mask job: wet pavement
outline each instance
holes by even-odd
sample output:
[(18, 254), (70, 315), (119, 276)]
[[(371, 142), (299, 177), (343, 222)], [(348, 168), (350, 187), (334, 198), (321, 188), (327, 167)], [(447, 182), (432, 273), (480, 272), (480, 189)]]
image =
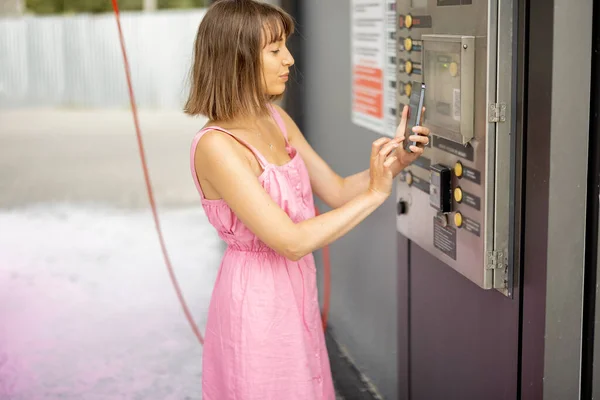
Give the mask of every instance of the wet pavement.
[[(200, 399), (201, 359), (202, 350), (183, 315), (162, 259), (149, 211), (81, 208), (76, 206), (37, 207), (0, 213), (0, 320), (0, 399), (174, 399)], [(186, 299), (197, 323), (203, 332), (208, 301), (221, 254), (221, 246), (199, 209), (163, 210), (161, 217), (170, 254)]]

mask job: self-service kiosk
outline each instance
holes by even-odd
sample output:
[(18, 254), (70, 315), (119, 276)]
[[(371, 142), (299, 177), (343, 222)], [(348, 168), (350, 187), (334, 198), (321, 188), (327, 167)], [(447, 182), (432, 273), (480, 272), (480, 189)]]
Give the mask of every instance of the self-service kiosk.
[(414, 90), (419, 90), (422, 82), (426, 84), (424, 125), (430, 128), (432, 136), (423, 156), (399, 175), (397, 185), (397, 231), (482, 288), (495, 289), (508, 296), (512, 295), (514, 270), (511, 221), (513, 212), (513, 190), (518, 162), (512, 138), (513, 82), (513, 1), (485, 0), (396, 0), (397, 66), (396, 97), (399, 111), (407, 104)]

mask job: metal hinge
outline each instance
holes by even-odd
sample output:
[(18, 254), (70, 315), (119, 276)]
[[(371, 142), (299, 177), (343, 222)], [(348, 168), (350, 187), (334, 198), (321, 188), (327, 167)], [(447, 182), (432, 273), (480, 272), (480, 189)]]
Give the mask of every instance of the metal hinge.
[(501, 251), (495, 250), (493, 251), (488, 251), (487, 256), (487, 269), (501, 269), (506, 267), (506, 251)]
[(498, 122), (505, 122), (506, 120), (506, 103), (491, 103), (489, 107), (489, 122), (497, 123)]

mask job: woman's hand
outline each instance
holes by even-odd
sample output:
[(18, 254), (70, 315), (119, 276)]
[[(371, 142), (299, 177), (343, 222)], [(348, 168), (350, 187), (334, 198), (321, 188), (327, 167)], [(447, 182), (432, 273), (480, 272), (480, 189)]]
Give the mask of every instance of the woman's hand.
[[(410, 146), (411, 152), (407, 151), (404, 146), (400, 146), (396, 151), (396, 155), (397, 159), (392, 166), (392, 172), (394, 177), (403, 169), (414, 161), (423, 154), (424, 148), (429, 142), (430, 130), (423, 126), (417, 126), (412, 129), (413, 133), (407, 138), (411, 142), (415, 142), (418, 144)], [(396, 132), (396, 138), (402, 142), (405, 140), (409, 114), (409, 107), (404, 105), (401, 121)], [(420, 124), (422, 125), (425, 108), (423, 107)]]
[(392, 154), (401, 144), (401, 138), (398, 137), (394, 139), (381, 138), (373, 142), (370, 163), (370, 174), (369, 191), (379, 196), (384, 200), (392, 193), (393, 177), (391, 166), (398, 161), (397, 155)]

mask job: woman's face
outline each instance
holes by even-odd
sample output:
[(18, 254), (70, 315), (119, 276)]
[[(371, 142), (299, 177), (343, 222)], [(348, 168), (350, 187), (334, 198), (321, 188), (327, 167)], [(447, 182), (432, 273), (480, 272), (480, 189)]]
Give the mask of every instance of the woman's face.
[(285, 90), (285, 85), (289, 78), (289, 69), (294, 64), (294, 60), (286, 45), (285, 36), (278, 41), (269, 44), (263, 48), (262, 55), (262, 63), (265, 88), (265, 94), (271, 96), (276, 96), (282, 94)]

